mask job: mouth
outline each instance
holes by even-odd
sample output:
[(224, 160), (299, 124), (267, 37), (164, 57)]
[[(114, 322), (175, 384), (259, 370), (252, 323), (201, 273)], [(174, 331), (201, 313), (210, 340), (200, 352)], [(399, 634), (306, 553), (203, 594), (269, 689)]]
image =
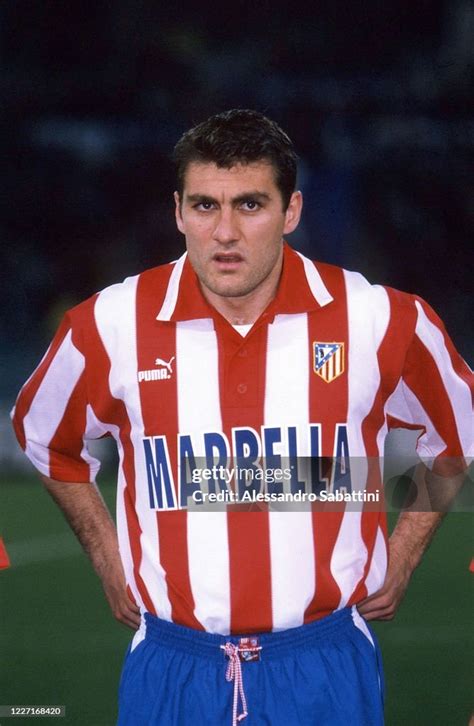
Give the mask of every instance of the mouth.
[(225, 271), (232, 271), (236, 269), (244, 262), (244, 258), (238, 253), (232, 252), (234, 253), (217, 253), (213, 256), (213, 260), (217, 265), (220, 270)]

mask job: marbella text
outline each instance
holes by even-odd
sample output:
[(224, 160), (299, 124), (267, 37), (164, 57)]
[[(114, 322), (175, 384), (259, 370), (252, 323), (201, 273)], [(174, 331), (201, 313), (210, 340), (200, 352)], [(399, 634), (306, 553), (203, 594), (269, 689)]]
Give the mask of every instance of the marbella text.
[(331, 502), (344, 503), (380, 502), (380, 491), (375, 484), (367, 487), (367, 466), (362, 465), (362, 477), (355, 462), (350, 459), (347, 427), (343, 424), (336, 424), (332, 457), (321, 457), (321, 424), (310, 424), (304, 432), (294, 427), (264, 427), (259, 431), (247, 427), (233, 428), (229, 438), (221, 431), (208, 431), (198, 437), (188, 434), (180, 434), (176, 445), (169, 442), (166, 436), (152, 436), (143, 438), (143, 451), (148, 487), (149, 505), (151, 509), (160, 510), (180, 509), (208, 504), (295, 503)]

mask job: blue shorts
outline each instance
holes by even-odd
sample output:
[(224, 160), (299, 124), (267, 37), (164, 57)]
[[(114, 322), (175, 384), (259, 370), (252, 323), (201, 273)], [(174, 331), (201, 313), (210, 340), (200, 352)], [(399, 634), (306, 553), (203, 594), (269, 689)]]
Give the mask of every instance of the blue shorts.
[[(279, 632), (254, 635), (248, 637), (215, 635), (166, 622), (146, 613), (146, 637), (126, 656), (120, 684), (118, 726), (189, 726), (194, 723), (209, 726), (231, 726), (236, 723), (246, 726), (383, 726), (383, 676), (379, 649), (375, 637), (355, 609), (346, 608), (307, 625)], [(237, 717), (246, 711), (247, 716), (240, 721)]]

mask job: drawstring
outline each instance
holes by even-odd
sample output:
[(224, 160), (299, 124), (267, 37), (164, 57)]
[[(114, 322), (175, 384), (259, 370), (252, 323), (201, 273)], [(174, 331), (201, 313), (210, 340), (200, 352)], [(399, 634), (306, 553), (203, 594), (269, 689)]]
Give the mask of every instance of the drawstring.
[[(232, 726), (237, 726), (237, 722), (242, 720), (248, 716), (247, 704), (243, 686), (243, 682), (240, 657), (239, 656), (239, 650), (238, 646), (228, 641), (225, 645), (220, 646), (224, 651), (225, 655), (229, 658), (229, 661), (226, 673), (226, 680), (229, 682), (234, 681), (233, 714)], [(239, 695), (241, 700), (243, 712), (237, 716), (238, 706), (238, 701)]]

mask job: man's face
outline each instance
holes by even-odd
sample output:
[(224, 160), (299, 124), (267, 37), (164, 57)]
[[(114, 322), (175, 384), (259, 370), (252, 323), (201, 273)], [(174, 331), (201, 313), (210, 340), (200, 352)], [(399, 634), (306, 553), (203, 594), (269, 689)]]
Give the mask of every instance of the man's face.
[(201, 283), (205, 295), (212, 303), (215, 296), (230, 298), (256, 297), (272, 286), (276, 289), (282, 265), (282, 236), (294, 230), (298, 223), (302, 205), (300, 192), (293, 193), (287, 211), (283, 211), (281, 194), (275, 183), (273, 167), (266, 160), (247, 164), (239, 164), (229, 169), (217, 167), (214, 163), (191, 163), (186, 170), (182, 200), (175, 192), (177, 227), (185, 235), (189, 259)]

